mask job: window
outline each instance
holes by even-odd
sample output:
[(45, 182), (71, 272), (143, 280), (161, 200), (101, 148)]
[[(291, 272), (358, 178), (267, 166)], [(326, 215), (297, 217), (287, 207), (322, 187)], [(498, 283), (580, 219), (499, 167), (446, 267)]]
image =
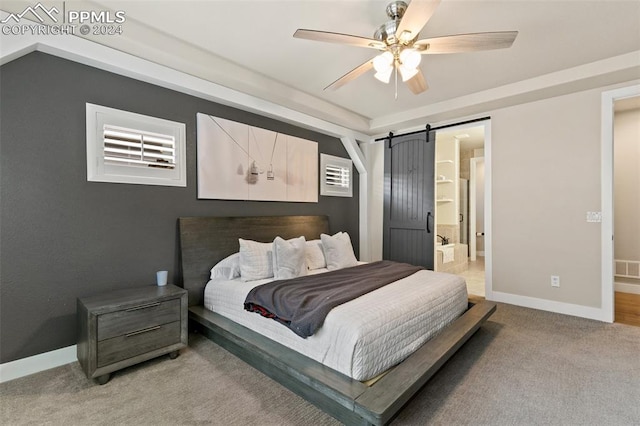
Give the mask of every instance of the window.
[(333, 196), (352, 197), (352, 161), (348, 159), (325, 154), (321, 154), (321, 171), (322, 175), (321, 182), (321, 195), (328, 196)]
[(186, 186), (185, 137), (186, 133), (185, 124), (86, 103), (87, 147), (87, 177), (88, 181), (174, 186)]

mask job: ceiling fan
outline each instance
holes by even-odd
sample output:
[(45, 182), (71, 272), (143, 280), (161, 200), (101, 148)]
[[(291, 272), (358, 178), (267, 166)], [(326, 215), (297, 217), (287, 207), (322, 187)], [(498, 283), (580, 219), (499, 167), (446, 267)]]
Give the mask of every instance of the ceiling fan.
[(376, 30), (373, 38), (330, 32), (305, 29), (298, 29), (293, 36), (298, 38), (363, 47), (382, 51), (382, 53), (357, 67), (330, 84), (324, 89), (337, 89), (374, 68), (376, 72), (375, 77), (382, 82), (388, 83), (395, 70), (396, 98), (398, 74), (414, 94), (419, 94), (427, 90), (428, 86), (420, 67), (421, 55), (428, 54), (456, 53), (505, 48), (511, 47), (517, 35), (517, 31), (488, 32), (452, 35), (418, 40), (419, 34), (434, 12), (441, 0), (413, 0), (408, 4), (403, 1), (394, 1), (387, 6), (386, 12), (390, 19)]

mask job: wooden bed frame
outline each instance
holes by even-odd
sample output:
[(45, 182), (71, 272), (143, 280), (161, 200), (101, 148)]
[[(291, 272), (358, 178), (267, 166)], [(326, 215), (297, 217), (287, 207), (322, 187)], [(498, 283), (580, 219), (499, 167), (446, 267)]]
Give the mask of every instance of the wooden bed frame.
[(197, 330), (221, 346), (345, 424), (382, 425), (389, 423), (399, 411), (427, 381), (477, 330), (496, 309), (495, 303), (484, 301), (469, 305), (469, 309), (459, 318), (370, 387), (348, 377), (203, 307), (204, 288), (209, 279), (210, 269), (218, 262), (239, 249), (238, 238), (270, 242), (278, 235), (286, 239), (304, 235), (307, 240), (319, 238), (320, 233), (329, 233), (329, 222), (327, 216), (273, 216), (269, 217), (192, 217), (178, 218), (183, 286), (189, 293), (189, 322), (191, 328)]

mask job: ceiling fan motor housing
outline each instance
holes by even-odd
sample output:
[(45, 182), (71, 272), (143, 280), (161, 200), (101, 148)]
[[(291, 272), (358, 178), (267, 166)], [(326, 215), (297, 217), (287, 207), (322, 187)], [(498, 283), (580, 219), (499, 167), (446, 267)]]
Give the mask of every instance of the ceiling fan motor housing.
[(402, 18), (408, 6), (404, 1), (396, 1), (389, 4), (386, 9), (386, 12), (389, 17), (394, 20), (398, 20)]
[(392, 19), (381, 25), (375, 32), (374, 35), (374, 39), (384, 42), (390, 46), (399, 42), (399, 40), (396, 36), (397, 29), (404, 14), (408, 6), (404, 1), (396, 1), (389, 4), (386, 9), (386, 13)]

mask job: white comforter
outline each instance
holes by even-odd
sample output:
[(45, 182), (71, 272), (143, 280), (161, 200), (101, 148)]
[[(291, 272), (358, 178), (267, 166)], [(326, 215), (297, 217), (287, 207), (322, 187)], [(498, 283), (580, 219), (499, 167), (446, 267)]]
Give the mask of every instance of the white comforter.
[[(247, 293), (254, 287), (268, 282), (272, 279), (244, 282), (239, 279), (231, 280), (211, 280), (205, 288), (205, 307), (270, 338), (356, 380), (367, 380), (376, 376), (402, 361), (443, 328), (462, 314), (467, 308), (467, 293), (464, 279), (454, 275), (423, 270), (337, 307), (328, 314), (322, 327), (313, 336), (303, 339), (278, 322), (244, 310), (244, 301)], [(327, 269), (311, 271), (311, 273), (322, 273)]]

